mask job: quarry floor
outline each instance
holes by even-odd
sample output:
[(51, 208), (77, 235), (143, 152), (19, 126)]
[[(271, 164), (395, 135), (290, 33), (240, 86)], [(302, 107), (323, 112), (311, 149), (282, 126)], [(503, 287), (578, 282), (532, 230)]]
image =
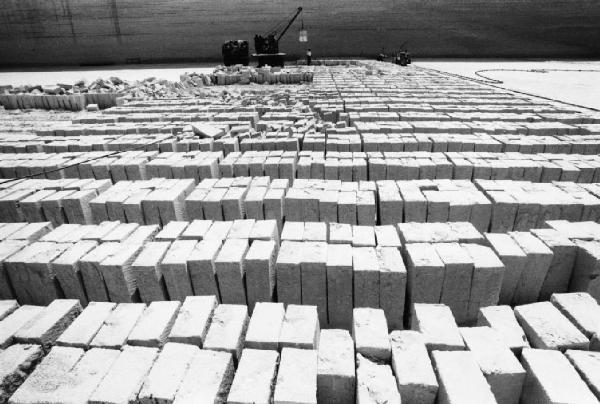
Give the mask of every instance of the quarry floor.
[[(491, 79), (503, 81), (494, 85), (510, 89), (551, 98), (583, 106), (600, 109), (600, 61), (574, 61), (508, 60), (416, 59), (415, 65), (478, 79), (483, 79), (475, 74), (477, 71), (488, 70), (480, 73)], [(175, 81), (184, 72), (210, 73), (215, 64), (165, 64), (163, 65), (141, 65), (133, 67), (129, 65), (82, 68), (53, 68), (31, 69), (20, 71), (0, 71), (0, 85), (13, 85), (36, 84), (49, 85), (59, 83), (69, 83), (84, 79), (90, 81), (100, 77), (105, 78), (116, 76), (126, 80), (142, 80), (149, 77), (155, 77)]]

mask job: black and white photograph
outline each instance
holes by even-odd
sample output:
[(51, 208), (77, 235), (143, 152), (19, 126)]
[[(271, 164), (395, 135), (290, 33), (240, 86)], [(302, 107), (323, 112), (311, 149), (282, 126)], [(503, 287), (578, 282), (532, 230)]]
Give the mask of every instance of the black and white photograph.
[(600, 404), (600, 0), (0, 0), (0, 404)]

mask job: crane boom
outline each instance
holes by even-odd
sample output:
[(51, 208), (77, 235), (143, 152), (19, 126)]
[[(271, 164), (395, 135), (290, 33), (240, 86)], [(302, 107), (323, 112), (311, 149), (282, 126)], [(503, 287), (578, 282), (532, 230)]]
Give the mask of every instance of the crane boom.
[(286, 27), (283, 30), (278, 36), (276, 39), (277, 43), (281, 39), (288, 30), (295, 20), (296, 20), (298, 16), (302, 11), (302, 7), (298, 7), (297, 11), (295, 14), (288, 23)]

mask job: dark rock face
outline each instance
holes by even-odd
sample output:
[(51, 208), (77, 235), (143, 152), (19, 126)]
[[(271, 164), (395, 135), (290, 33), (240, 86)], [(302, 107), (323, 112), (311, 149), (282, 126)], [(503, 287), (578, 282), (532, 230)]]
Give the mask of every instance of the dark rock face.
[[(398, 50), (405, 41), (410, 51), (417, 56), (492, 57), (597, 57), (600, 53), (600, 27), (597, 23), (600, 13), (600, 3), (596, 0), (582, 0), (575, 3), (569, 0), (363, 0), (336, 0), (328, 2), (304, 1), (303, 21), (308, 30), (309, 43), (298, 43), (299, 22), (295, 23), (280, 43), (281, 51), (301, 57), (309, 46), (315, 56), (368, 56)], [(262, 1), (243, 2), (238, 0), (220, 1), (210, 0), (167, 2), (144, 0), (97, 1), (93, 0), (63, 0), (56, 2), (37, 0), (5, 0), (0, 15), (0, 65), (112, 64), (110, 63), (215, 60), (221, 59), (221, 44), (230, 39), (251, 39), (256, 34), (264, 34), (275, 22), (288, 18), (299, 2), (290, 0), (274, 2)]]

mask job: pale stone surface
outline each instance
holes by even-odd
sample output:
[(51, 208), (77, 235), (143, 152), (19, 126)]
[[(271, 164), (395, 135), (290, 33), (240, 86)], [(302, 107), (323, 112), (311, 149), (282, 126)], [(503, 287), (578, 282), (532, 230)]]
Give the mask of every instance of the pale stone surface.
[(284, 303), (270, 303), (260, 302), (256, 304), (249, 322), (244, 345), (247, 348), (267, 350), (279, 350), (279, 339), (285, 314)]
[(272, 240), (255, 240), (252, 243), (245, 256), (243, 265), (245, 270), (246, 278), (245, 284), (249, 309), (252, 313), (257, 302), (268, 302), (273, 300), (273, 294), (275, 287), (276, 276), (275, 269), (275, 262), (278, 248), (278, 244)]
[(222, 303), (243, 305), (247, 304), (245, 286), (245, 277), (244, 258), (248, 249), (248, 239), (227, 239), (224, 243), (215, 260), (215, 265), (221, 298)]
[(199, 402), (214, 403), (224, 403), (226, 399), (233, 378), (234, 368), (232, 357), (230, 353), (205, 350), (200, 350), (195, 354), (183, 379), (179, 385), (174, 402), (176, 404), (194, 404)]
[(331, 327), (350, 330), (352, 320), (353, 298), (352, 287), (353, 289), (353, 263), (352, 248), (350, 244), (328, 244), (326, 269), (327, 273), (328, 320)]
[(164, 257), (170, 247), (171, 243), (166, 240), (161, 242), (152, 242), (146, 243), (140, 253), (132, 264), (131, 268), (136, 281), (136, 284), (139, 291), (141, 300), (146, 303), (158, 300), (167, 300), (167, 292), (160, 264)]
[(16, 300), (0, 300), (0, 321), (15, 311), (19, 306), (19, 305)]
[(326, 330), (321, 330), (319, 344), (318, 355), (317, 378), (317, 397), (319, 403), (346, 404), (350, 404), (354, 403), (355, 388), (356, 382), (354, 352), (354, 345), (351, 335), (345, 330), (330, 329)]
[(80, 348), (87, 349), (92, 340), (98, 332), (117, 305), (115, 303), (103, 302), (91, 302), (71, 324), (60, 336), (56, 341), (56, 345), (76, 347)]
[(39, 345), (29, 345), (15, 344), (0, 352), (0, 403), (6, 403), (11, 395), (25, 380), (43, 358), (43, 351)]
[(82, 240), (69, 248), (52, 262), (50, 266), (54, 272), (60, 284), (66, 298), (77, 299), (85, 306), (88, 302), (80, 271), (79, 259), (97, 246), (98, 242), (89, 240)]
[(395, 247), (382, 247), (378, 246), (376, 249), (379, 270), (380, 302), (379, 306), (383, 309), (387, 319), (390, 330), (396, 330), (403, 329), (407, 275), (407, 271), (399, 250)]
[(179, 308), (181, 304), (179, 301), (161, 301), (157, 302), (153, 302), (147, 307), (129, 335), (127, 341), (128, 345), (133, 345), (160, 348), (166, 341), (170, 331), (176, 319)]
[(491, 306), (480, 308), (477, 321), (477, 326), (488, 326), (496, 331), (515, 354), (519, 355), (522, 349), (530, 346), (523, 330), (518, 323), (511, 306)]
[(519, 245), (527, 255), (527, 260), (519, 281), (518, 281), (512, 303), (516, 305), (529, 303), (537, 301), (544, 281), (546, 277), (552, 261), (553, 257), (552, 251), (540, 240), (528, 232), (510, 232), (509, 234)]
[(582, 349), (587, 350), (589, 347), (589, 339), (582, 333), (555, 307), (549, 302), (539, 302), (515, 307), (514, 311), (515, 315), (533, 348), (562, 350), (571, 349)]
[(58, 388), (68, 376), (69, 373), (83, 356), (84, 352), (82, 349), (69, 347), (54, 347), (44, 359), (11, 397), (10, 403), (19, 404), (26, 404), (40, 402), (48, 402), (56, 397), (54, 395)]
[(278, 352), (275, 350), (244, 349), (227, 398), (227, 404), (270, 404), (273, 392), (272, 387), (274, 383), (279, 356)]
[(439, 384), (438, 400), (437, 403), (442, 404), (460, 403), (469, 404), (497, 404), (490, 387), (487, 382), (476, 361), (473, 353), (466, 351), (433, 351), (432, 358), (438, 378)]
[(242, 352), (248, 321), (247, 306), (237, 305), (221, 304), (215, 308), (209, 329), (204, 342), (203, 348), (211, 350), (229, 352), (237, 363)]
[(500, 304), (511, 304), (513, 300), (514, 294), (518, 283), (527, 262), (527, 255), (519, 246), (514, 239), (507, 234), (493, 233), (487, 233), (484, 235), (492, 248), (504, 264), (505, 270), (499, 300)]
[(586, 383), (595, 396), (600, 400), (600, 352), (590, 352), (575, 350), (566, 350), (565, 355), (578, 372), (581, 377)]
[(552, 304), (559, 309), (561, 313), (569, 319), (586, 337), (590, 339), (590, 350), (596, 351), (600, 351), (600, 306), (593, 297), (586, 293), (580, 292), (572, 293), (558, 293), (552, 294), (551, 299)]
[(218, 304), (215, 296), (188, 296), (185, 300), (180, 308), (175, 321), (168, 337), (168, 342), (188, 343), (202, 348), (214, 310)]
[(6, 348), (14, 342), (14, 334), (20, 329), (30, 323), (34, 322), (44, 311), (45, 307), (37, 306), (25, 305), (20, 307), (0, 322), (0, 349)]
[(146, 308), (145, 304), (137, 303), (122, 303), (118, 305), (106, 319), (103, 325), (91, 342), (89, 346), (106, 348), (119, 349), (125, 344), (130, 333)]
[(14, 335), (15, 341), (19, 343), (32, 344), (39, 344), (47, 351), (51, 346), (62, 333), (74, 320), (78, 316), (82, 309), (79, 301), (72, 299), (58, 299), (49, 304), (43, 311), (42, 314), (33, 321), (28, 323), (18, 330)]
[(220, 302), (220, 296), (216, 277), (215, 260), (222, 244), (220, 240), (201, 240), (195, 247), (188, 257), (187, 265), (193, 288), (194, 294), (202, 296), (207, 295), (214, 295)]
[(352, 247), (354, 285), (354, 307), (371, 307), (375, 308), (379, 307), (380, 299), (379, 293), (380, 289), (380, 284), (378, 262), (375, 248), (371, 247)]
[(471, 290), (471, 282), (474, 276), (473, 261), (467, 250), (457, 243), (438, 243), (433, 245), (436, 252), (444, 264), (444, 278), (440, 303), (447, 305), (451, 310), (458, 324), (464, 324), (469, 320), (468, 309)]
[(176, 240), (171, 245), (169, 249), (164, 256), (159, 266), (165, 281), (168, 294), (171, 300), (178, 300), (182, 303), (187, 296), (193, 295), (192, 286), (188, 270), (187, 263), (188, 258), (191, 254), (197, 244), (196, 240)]
[(439, 303), (441, 295), (444, 278), (444, 265), (432, 244), (424, 243), (405, 244), (408, 280), (407, 287), (407, 292), (411, 303)]
[(320, 332), (320, 326), (316, 306), (300, 306), (290, 304), (287, 307), (279, 339), (280, 347), (288, 347), (306, 349), (317, 349)]
[(302, 248), (302, 254), (300, 266), (301, 270), (302, 305), (313, 305), (317, 307), (320, 324), (327, 324), (327, 274), (326, 270), (327, 258), (327, 244), (324, 242), (304, 242)]
[(390, 366), (388, 365), (374, 363), (368, 359), (364, 358), (361, 354), (357, 354), (356, 382), (357, 386), (356, 391), (356, 403), (365, 404), (379, 404), (383, 403), (394, 404), (401, 404), (401, 398)]
[(563, 354), (557, 351), (525, 348), (522, 353), (521, 362), (527, 373), (521, 399), (521, 404), (556, 403), (598, 404), (597, 400), (574, 368)]
[(413, 305), (411, 320), (411, 329), (421, 332), (424, 338), (426, 346), (430, 352), (436, 350), (464, 350), (464, 343), (451, 311), (447, 306), (439, 304), (420, 304), (418, 303)]
[(138, 399), (141, 404), (159, 404), (172, 403), (191, 364), (200, 351), (198, 347), (192, 345), (173, 343), (166, 343), (154, 363), (151, 370), (146, 377), (139, 392)]
[(286, 304), (301, 304), (301, 274), (300, 265), (302, 254), (302, 243), (293, 241), (284, 241), (282, 236), (282, 241), (276, 262), (276, 284), (278, 300)]
[(502, 338), (500, 333), (489, 327), (462, 327), (460, 331), (467, 348), (473, 355), (485, 377), (495, 397), (498, 404), (518, 404), (520, 398), (525, 376), (525, 371), (515, 356)]
[(369, 359), (388, 363), (391, 356), (391, 350), (388, 335), (388, 327), (385, 315), (382, 309), (362, 308), (355, 308), (353, 311), (353, 320), (352, 335), (355, 342), (356, 351)]
[(401, 398), (403, 403), (408, 404), (434, 404), (437, 395), (438, 387), (437, 380), (427, 350), (423, 336), (418, 332), (410, 330), (404, 331), (393, 331), (390, 335), (390, 339), (392, 358), (392, 366)]
[(125, 346), (104, 378), (92, 394), (88, 401), (89, 404), (128, 404), (137, 400), (138, 393), (158, 354), (158, 349), (156, 348)]
[(286, 347), (282, 349), (280, 362), (275, 387), (273, 400), (274, 404), (317, 404), (317, 351), (310, 349), (299, 349)]

